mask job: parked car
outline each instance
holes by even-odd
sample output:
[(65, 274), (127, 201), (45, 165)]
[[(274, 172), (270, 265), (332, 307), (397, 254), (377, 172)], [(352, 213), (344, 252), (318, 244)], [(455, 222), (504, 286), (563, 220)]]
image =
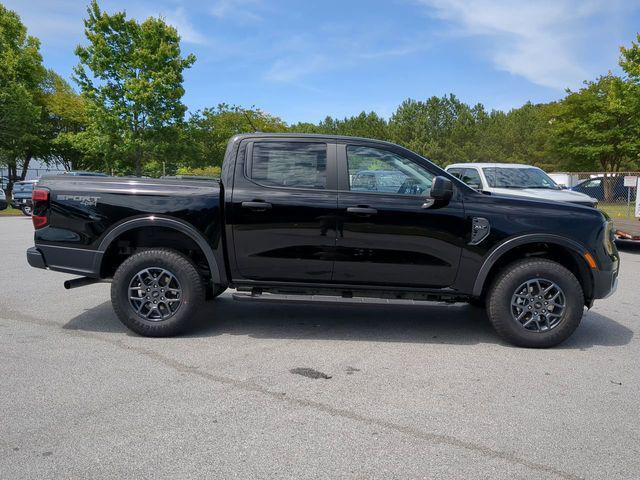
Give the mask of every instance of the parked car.
[[(212, 299), (229, 287), (237, 289), (231, 298), (242, 301), (315, 302), (324, 295), (348, 301), (357, 296), (383, 298), (390, 304), (399, 299), (483, 303), (498, 334), (516, 345), (547, 348), (568, 338), (580, 323), (585, 308), (616, 290), (619, 262), (610, 220), (599, 210), (574, 204), (480, 193), (417, 154), (391, 143), (351, 137), (283, 134), (247, 134), (233, 137), (227, 147), (220, 180), (170, 179), (135, 180), (112, 177), (44, 177), (33, 193), (35, 245), (26, 251), (30, 266), (82, 275), (65, 283), (67, 289), (101, 281), (111, 282), (111, 298), (115, 312), (127, 327), (144, 336), (170, 336), (184, 331), (206, 297)], [(354, 186), (356, 175), (366, 170), (378, 171), (382, 169), (405, 179), (395, 193)]]
[[(628, 187), (624, 186), (624, 176), (617, 176), (608, 178), (600, 177), (592, 178), (581, 181), (571, 188), (572, 191), (588, 195), (600, 201), (606, 201), (605, 188), (605, 182), (609, 182), (610, 189), (611, 192), (609, 201), (618, 202), (626, 202), (628, 197)], [(635, 187), (632, 187), (632, 191), (631, 198), (634, 199), (635, 195), (634, 196)]]
[(528, 197), (549, 200), (566, 202), (593, 207), (597, 206), (597, 199), (581, 193), (563, 189), (559, 186), (542, 170), (536, 167), (520, 164), (484, 163), (463, 163), (448, 165), (445, 170), (473, 188), (481, 191), (514, 196)]
[(373, 191), (387, 193), (398, 193), (408, 176), (400, 172), (391, 170), (366, 170), (358, 172), (352, 177), (351, 186), (351, 191)]
[(31, 216), (32, 212), (32, 192), (34, 187), (38, 181), (36, 180), (30, 180), (26, 181), (14, 182), (12, 194), (12, 206), (17, 209), (20, 209), (24, 215)]
[(107, 174), (99, 172), (83, 171), (64, 171), (58, 174), (60, 175), (77, 176), (99, 176), (104, 177), (108, 176)]
[(3, 189), (1, 187), (0, 189), (0, 210), (3, 210), (7, 208), (7, 202), (6, 195)]

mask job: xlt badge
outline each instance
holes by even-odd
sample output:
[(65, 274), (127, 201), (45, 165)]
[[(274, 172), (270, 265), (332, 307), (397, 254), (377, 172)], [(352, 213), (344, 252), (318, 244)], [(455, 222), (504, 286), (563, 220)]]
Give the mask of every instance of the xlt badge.
[(490, 225), (489, 221), (485, 218), (481, 217), (473, 217), (472, 222), (472, 229), (471, 240), (468, 245), (476, 245), (478, 244), (487, 237), (490, 231)]

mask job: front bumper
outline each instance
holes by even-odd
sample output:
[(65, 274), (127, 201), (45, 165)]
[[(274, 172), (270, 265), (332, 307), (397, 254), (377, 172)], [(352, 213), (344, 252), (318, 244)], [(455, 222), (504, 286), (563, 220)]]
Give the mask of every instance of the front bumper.
[(32, 205), (32, 200), (29, 198), (21, 198), (17, 199), (13, 199), (12, 202), (12, 207), (16, 209), (20, 209), (25, 206), (27, 206), (31, 207)]
[(1, 201), (0, 199), (0, 210), (2, 210), (6, 209), (8, 205), (6, 200), (2, 199)]
[(616, 263), (616, 268), (607, 271), (597, 270), (592, 271), (594, 280), (593, 299), (604, 299), (614, 294), (617, 289), (618, 283), (618, 268)]

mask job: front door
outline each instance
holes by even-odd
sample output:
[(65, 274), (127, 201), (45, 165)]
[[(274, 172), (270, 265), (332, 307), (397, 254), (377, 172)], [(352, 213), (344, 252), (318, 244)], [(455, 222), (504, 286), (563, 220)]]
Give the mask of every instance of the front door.
[(332, 275), (337, 203), (335, 157), (335, 145), (322, 141), (272, 139), (265, 138), (247, 142), (241, 147), (235, 171), (231, 207), (231, 215), (236, 267), (239, 278), (267, 281), (329, 282)]
[(409, 155), (391, 146), (387, 149), (363, 143), (337, 145), (339, 183), (336, 252), (333, 281), (337, 283), (349, 283), (442, 288), (453, 284), (457, 273), (462, 247), (467, 236), (463, 205), (456, 191), (448, 205), (430, 208), (426, 200), (437, 170), (422, 158)]

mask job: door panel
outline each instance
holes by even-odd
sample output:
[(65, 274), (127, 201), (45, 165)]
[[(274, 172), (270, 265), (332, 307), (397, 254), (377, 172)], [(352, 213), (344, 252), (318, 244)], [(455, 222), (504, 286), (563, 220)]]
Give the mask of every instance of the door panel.
[[(358, 191), (339, 191), (338, 196), (338, 236), (336, 242), (336, 260), (334, 268), (333, 281), (337, 283), (351, 283), (442, 288), (453, 285), (456, 275), (467, 228), (464, 216), (464, 209), (458, 192), (447, 206), (438, 208), (424, 208), (430, 182), (437, 172), (430, 170), (426, 162), (400, 156), (397, 152), (375, 151), (380, 149), (358, 150), (338, 145), (339, 185), (350, 189), (351, 180), (357, 175), (363, 176), (363, 169), (374, 169), (386, 185), (394, 185), (397, 190), (395, 194)], [(360, 172), (348, 169), (348, 155), (359, 157), (355, 163)]]
[[(335, 242), (337, 195), (336, 189), (335, 145), (319, 142), (278, 140), (270, 142), (260, 140), (246, 147), (248, 163), (241, 159), (237, 163), (231, 203), (236, 266), (238, 272), (243, 279), (260, 280), (314, 282), (326, 282), (331, 280)], [(324, 161), (326, 168), (320, 168)]]
[[(454, 200), (446, 207), (435, 209), (422, 209), (424, 199), (340, 192), (338, 200), (338, 234), (333, 281), (340, 283), (370, 283), (386, 285), (406, 285), (430, 287), (443, 287), (452, 285), (457, 272), (465, 230), (462, 205)], [(347, 209), (355, 205), (374, 209), (378, 212), (371, 215), (348, 213)]]

